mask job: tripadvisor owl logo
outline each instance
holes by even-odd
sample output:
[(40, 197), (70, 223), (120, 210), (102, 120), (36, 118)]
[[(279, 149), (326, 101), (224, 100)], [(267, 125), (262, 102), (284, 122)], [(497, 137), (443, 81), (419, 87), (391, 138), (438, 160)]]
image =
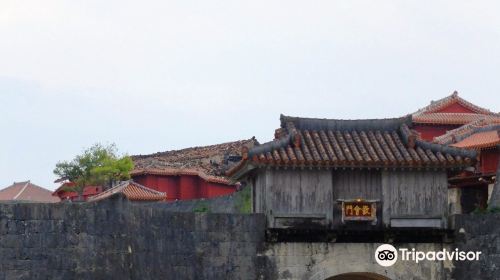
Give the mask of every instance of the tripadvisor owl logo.
[(417, 263), (424, 261), (443, 261), (447, 260), (454, 261), (478, 261), (482, 252), (480, 251), (461, 251), (457, 248), (451, 250), (444, 248), (438, 251), (419, 251), (414, 248), (409, 249), (407, 248), (401, 248), (397, 249), (393, 246), (389, 244), (382, 244), (375, 250), (375, 259), (378, 264), (382, 266), (387, 267), (394, 265), (398, 259), (398, 252), (400, 261), (411, 261)]
[(386, 267), (391, 266), (395, 264), (398, 258), (398, 256), (397, 249), (393, 246), (389, 244), (382, 244), (376, 249), (375, 254), (375, 259), (379, 265)]

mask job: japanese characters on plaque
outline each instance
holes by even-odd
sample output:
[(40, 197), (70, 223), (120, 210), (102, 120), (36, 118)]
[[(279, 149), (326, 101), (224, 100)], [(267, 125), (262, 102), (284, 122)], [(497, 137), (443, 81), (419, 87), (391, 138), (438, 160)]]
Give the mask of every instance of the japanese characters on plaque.
[(340, 200), (342, 209), (342, 221), (371, 221), (376, 224), (376, 215), (377, 201), (371, 200), (355, 199), (350, 200)]

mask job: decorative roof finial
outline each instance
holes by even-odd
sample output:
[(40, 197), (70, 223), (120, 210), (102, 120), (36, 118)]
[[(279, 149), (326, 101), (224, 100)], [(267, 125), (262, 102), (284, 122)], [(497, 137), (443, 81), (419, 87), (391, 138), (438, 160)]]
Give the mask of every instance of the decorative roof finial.
[(455, 90), (452, 95), (454, 97), (458, 96), (458, 91)]

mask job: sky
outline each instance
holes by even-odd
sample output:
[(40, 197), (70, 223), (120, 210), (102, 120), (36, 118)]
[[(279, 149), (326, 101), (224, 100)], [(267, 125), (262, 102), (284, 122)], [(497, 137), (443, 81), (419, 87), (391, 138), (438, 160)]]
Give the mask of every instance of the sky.
[(261, 143), (272, 140), (275, 129), (279, 127), (279, 115), (345, 119), (399, 117), (415, 111), (457, 90), (461, 97), (496, 112), (500, 111), (500, 22), (498, 1), (294, 1), (164, 1), (125, 1), (0, 0), (0, 188), (25, 179), (49, 189), (57, 188), (52, 171), (58, 161), (69, 160), (94, 143), (115, 143), (122, 154), (145, 154), (194, 146), (200, 146), (256, 137)]

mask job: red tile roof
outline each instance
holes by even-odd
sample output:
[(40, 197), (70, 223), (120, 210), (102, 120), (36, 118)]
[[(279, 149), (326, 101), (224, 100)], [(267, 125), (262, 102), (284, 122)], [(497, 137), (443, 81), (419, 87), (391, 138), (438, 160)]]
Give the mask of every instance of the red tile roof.
[(459, 140), (464, 138), (464, 136), (468, 136), (472, 134), (476, 131), (484, 127), (500, 124), (500, 119), (480, 119), (475, 121), (474, 121), (449, 131), (442, 135), (434, 138), (433, 142), (441, 144), (448, 145), (454, 143), (459, 139)]
[(167, 199), (167, 193), (157, 191), (146, 187), (134, 182), (132, 180), (123, 182), (116, 186), (94, 196), (90, 197), (87, 201), (90, 202), (97, 201), (108, 198), (112, 196), (120, 193), (124, 195), (128, 200), (133, 201), (162, 201)]
[(449, 131), (443, 135), (435, 138), (433, 142), (445, 145), (449, 145), (457, 147), (473, 149), (482, 149), (494, 147), (499, 144), (498, 135), (500, 128), (500, 119), (480, 119)]
[[(418, 124), (434, 124), (457, 125), (462, 125), (457, 128), (447, 132), (443, 135), (435, 137), (433, 142), (444, 145), (451, 145), (457, 147), (473, 149), (479, 149), (492, 147), (497, 145), (495, 132), (488, 132), (489, 131), (497, 130), (500, 124), (500, 114), (492, 112), (486, 109), (473, 104), (459, 97), (456, 92), (451, 95), (440, 100), (433, 102), (428, 106), (419, 110), (413, 114), (413, 123)], [(442, 112), (448, 110), (466, 110), (471, 111), (458, 113)], [(456, 103), (460, 105), (462, 109), (457, 109)]]
[(277, 140), (256, 146), (243, 155), (243, 160), (235, 167), (228, 171), (228, 175), (232, 176), (248, 165), (259, 166), (269, 165), (276, 166), (344, 167), (361, 168), (408, 167), (439, 167), (448, 168), (469, 166), (476, 159), (476, 153), (469, 150), (459, 149), (430, 143), (417, 139), (416, 133), (409, 129), (412, 123), (411, 116), (399, 119), (351, 120), (315, 119), (290, 117), (281, 115), (281, 128), (276, 131)]
[(52, 196), (52, 192), (46, 189), (41, 187), (34, 184), (29, 181), (15, 183), (12, 185), (1, 190), (0, 191), (0, 201), (8, 201), (31, 202), (36, 202), (53, 203), (58, 202), (61, 200), (57, 197)]
[[(423, 124), (436, 124), (459, 125), (463, 125), (473, 121), (476, 121), (480, 119), (496, 119), (500, 121), (500, 115), (489, 110), (473, 104), (466, 100), (458, 96), (458, 92), (454, 92), (453, 94), (437, 101), (432, 101), (431, 104), (423, 108), (412, 114), (414, 123)], [(464, 108), (468, 109), (471, 112), (440, 112), (448, 107), (454, 104), (458, 104)]]
[(133, 176), (148, 174), (159, 175), (169, 175), (173, 176), (184, 175), (193, 175), (198, 176), (207, 181), (212, 182), (226, 184), (231, 184), (225, 175), (226, 171), (237, 163), (241, 158), (241, 152), (243, 148), (252, 148), (257, 142), (254, 137), (250, 139), (214, 145), (190, 148), (157, 153), (148, 155), (140, 155), (132, 156), (135, 167), (131, 174)]
[(231, 184), (230, 180), (226, 177), (220, 176), (207, 175), (205, 172), (199, 171), (195, 169), (183, 168), (157, 168), (159, 169), (151, 168), (146, 169), (135, 169), (131, 172), (131, 176), (148, 175), (148, 174), (152, 175), (173, 176), (190, 175), (194, 176), (198, 176), (208, 182), (224, 184)]
[(500, 123), (500, 116), (488, 115), (479, 114), (471, 113), (428, 113), (420, 115), (413, 115), (413, 123), (426, 124), (440, 124), (459, 125), (463, 125), (474, 121), (483, 120), (490, 120), (495, 121)]
[(458, 92), (454, 91), (451, 95), (436, 101), (431, 101), (431, 104), (425, 107), (418, 110), (417, 112), (413, 113), (414, 116), (424, 114), (431, 113), (435, 113), (451, 105), (452, 104), (457, 103), (470, 110), (477, 114), (490, 115), (494, 115), (499, 116), (499, 114), (491, 111), (485, 108), (480, 107), (458, 96)]
[(479, 132), (471, 135), (458, 142), (451, 145), (455, 147), (473, 149), (481, 149), (486, 148), (495, 147), (500, 144), (500, 125), (497, 129), (489, 131)]

